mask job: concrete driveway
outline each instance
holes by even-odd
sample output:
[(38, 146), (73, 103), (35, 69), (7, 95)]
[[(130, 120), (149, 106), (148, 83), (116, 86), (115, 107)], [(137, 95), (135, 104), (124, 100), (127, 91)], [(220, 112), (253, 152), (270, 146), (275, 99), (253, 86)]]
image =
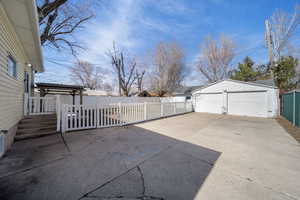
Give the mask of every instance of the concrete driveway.
[(148, 122), (133, 126), (92, 130), (68, 133), (63, 137), (57, 135), (31, 140), (17, 142), (7, 156), (0, 161), (0, 199), (81, 199), (85, 200), (94, 199), (122, 199), (126, 200), (139, 199), (180, 199), (185, 200), (200, 199), (217, 200), (221, 199), (240, 200), (256, 199), (273, 200), (300, 200), (300, 145), (292, 138), (272, 119), (249, 118), (193, 113), (184, 115)]

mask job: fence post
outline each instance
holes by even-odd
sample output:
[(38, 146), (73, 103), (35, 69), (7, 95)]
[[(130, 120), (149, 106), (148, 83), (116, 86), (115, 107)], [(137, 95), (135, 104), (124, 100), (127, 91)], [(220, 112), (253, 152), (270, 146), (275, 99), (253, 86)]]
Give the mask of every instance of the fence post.
[(296, 96), (296, 92), (294, 89), (293, 94), (293, 124), (295, 127), (295, 116), (296, 110), (295, 106)]
[(56, 95), (56, 108), (57, 124), (57, 131), (58, 133), (61, 129), (61, 106), (60, 99), (60, 95)]
[(66, 112), (66, 105), (62, 105), (61, 110), (61, 132), (64, 133), (66, 132), (66, 117), (67, 119)]
[(176, 114), (176, 102), (173, 103), (174, 107), (174, 114)]
[(123, 124), (122, 115), (122, 107), (121, 102), (118, 103), (119, 111), (119, 118), (120, 122), (118, 124), (124, 125)]
[[(100, 116), (99, 108), (100, 110), (99, 105), (100, 104), (95, 104), (95, 108), (96, 112), (95, 110), (96, 116), (96, 120), (95, 118), (96, 124), (96, 126), (94, 127), (98, 128), (99, 126), (100, 121), (99, 114)], [(82, 103), (80, 107), (81, 109), (82, 107)]]
[(147, 102), (144, 102), (144, 120), (147, 120)]

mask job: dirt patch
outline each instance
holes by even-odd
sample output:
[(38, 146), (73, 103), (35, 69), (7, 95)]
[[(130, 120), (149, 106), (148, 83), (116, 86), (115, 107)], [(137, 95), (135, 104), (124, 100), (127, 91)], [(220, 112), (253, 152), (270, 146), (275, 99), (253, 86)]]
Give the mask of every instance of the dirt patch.
[(280, 117), (276, 119), (279, 124), (293, 137), (298, 141), (299, 144), (300, 142), (300, 128), (299, 128), (295, 126), (293, 126), (293, 124), (287, 120), (282, 117)]

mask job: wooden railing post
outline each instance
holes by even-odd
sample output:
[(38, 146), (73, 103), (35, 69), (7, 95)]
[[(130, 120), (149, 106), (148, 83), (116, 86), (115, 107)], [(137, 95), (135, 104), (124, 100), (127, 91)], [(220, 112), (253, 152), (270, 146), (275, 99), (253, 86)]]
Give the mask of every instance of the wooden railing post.
[(25, 93), (24, 96), (24, 115), (28, 115), (29, 101), (28, 100), (29, 96), (28, 93)]

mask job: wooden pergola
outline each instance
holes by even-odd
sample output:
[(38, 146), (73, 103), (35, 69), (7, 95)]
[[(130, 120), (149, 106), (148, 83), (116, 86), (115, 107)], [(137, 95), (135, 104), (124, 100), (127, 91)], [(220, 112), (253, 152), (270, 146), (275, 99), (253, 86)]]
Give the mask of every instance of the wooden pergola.
[(83, 95), (84, 87), (79, 85), (68, 85), (64, 84), (48, 83), (36, 83), (36, 85), (40, 93), (40, 96), (43, 97), (48, 94), (59, 94), (68, 95), (72, 95), (73, 99), (73, 105), (75, 105), (75, 95), (80, 95), (80, 104), (84, 103), (83, 102)]

